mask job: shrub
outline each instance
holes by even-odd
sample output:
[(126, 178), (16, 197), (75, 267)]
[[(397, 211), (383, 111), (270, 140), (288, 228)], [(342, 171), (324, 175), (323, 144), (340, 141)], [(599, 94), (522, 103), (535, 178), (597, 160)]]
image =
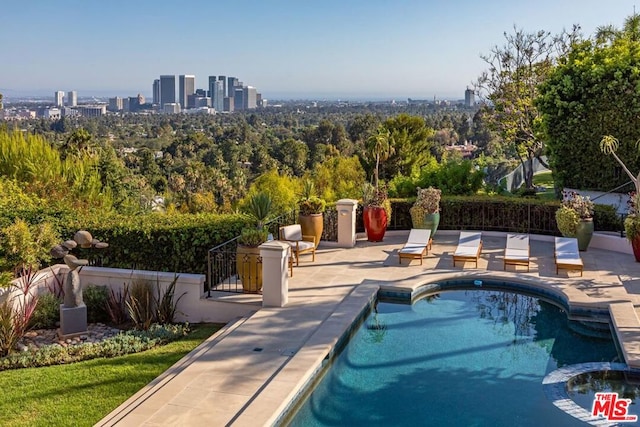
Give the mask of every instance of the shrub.
[(117, 291), (112, 288), (109, 289), (107, 303), (107, 312), (112, 323), (116, 325), (121, 325), (127, 322), (129, 318), (128, 318), (126, 302), (128, 301), (129, 295), (129, 286), (124, 283), (122, 291)]
[[(45, 346), (33, 351), (16, 353), (0, 358), (0, 371), (11, 369), (46, 366), (76, 362), (101, 357), (112, 357), (139, 352), (179, 339), (189, 333), (189, 325), (157, 325), (151, 325), (147, 331), (127, 331), (96, 343), (87, 343), (65, 347), (56, 344)], [(0, 304), (0, 323), (2, 320), (2, 308)]]
[(159, 283), (157, 289), (157, 297), (155, 301), (156, 309), (156, 319), (158, 323), (163, 324), (173, 323), (175, 315), (177, 311), (177, 303), (186, 295), (186, 291), (175, 300), (175, 288), (179, 276), (175, 276), (172, 282), (167, 287), (164, 292), (161, 293)]
[(130, 289), (129, 298), (125, 303), (129, 317), (134, 324), (135, 328), (143, 330), (148, 330), (154, 320), (154, 297), (151, 282), (145, 279), (137, 279), (133, 281)]
[(577, 233), (577, 230), (580, 218), (577, 212), (573, 209), (564, 205), (557, 210), (555, 215), (558, 228), (561, 233), (566, 237), (575, 237)]
[(87, 314), (88, 322), (93, 323), (103, 323), (109, 321), (108, 307), (109, 291), (106, 286), (89, 285), (83, 292), (83, 298), (87, 308)]
[(55, 327), (60, 318), (60, 305), (62, 301), (49, 291), (39, 295), (39, 300), (28, 327), (35, 329), (50, 329)]

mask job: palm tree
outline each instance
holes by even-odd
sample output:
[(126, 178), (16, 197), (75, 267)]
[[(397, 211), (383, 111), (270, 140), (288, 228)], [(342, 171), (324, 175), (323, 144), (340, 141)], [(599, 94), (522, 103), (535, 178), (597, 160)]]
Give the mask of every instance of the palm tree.
[(375, 159), (374, 180), (376, 191), (379, 187), (379, 169), (380, 163), (386, 161), (394, 152), (393, 142), (390, 131), (382, 124), (377, 128), (375, 133), (368, 139), (366, 147), (370, 155)]
[[(619, 157), (616, 152), (619, 146), (619, 142), (613, 135), (607, 135), (602, 138), (600, 145), (601, 151), (605, 154), (609, 154), (613, 156), (616, 161), (620, 164), (625, 172), (630, 178), (634, 184), (636, 189), (636, 195), (640, 195), (640, 171), (637, 176), (633, 174)], [(640, 147), (640, 140), (635, 144)]]

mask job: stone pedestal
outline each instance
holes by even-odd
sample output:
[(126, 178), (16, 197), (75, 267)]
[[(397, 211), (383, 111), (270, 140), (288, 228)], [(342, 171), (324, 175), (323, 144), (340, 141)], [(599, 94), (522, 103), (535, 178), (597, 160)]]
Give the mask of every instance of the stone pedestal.
[(84, 303), (76, 307), (68, 308), (61, 304), (60, 307), (60, 327), (58, 331), (59, 338), (68, 338), (87, 333), (87, 308)]
[(282, 307), (286, 305), (288, 301), (288, 268), (289, 264), (290, 248), (289, 244), (278, 241), (270, 241), (263, 244), (259, 247), (262, 260), (262, 269), (263, 285), (262, 289), (263, 299), (263, 307)]
[(357, 200), (347, 199), (342, 199), (337, 202), (336, 207), (338, 214), (338, 246), (342, 247), (351, 248), (355, 246), (356, 242), (356, 220)]

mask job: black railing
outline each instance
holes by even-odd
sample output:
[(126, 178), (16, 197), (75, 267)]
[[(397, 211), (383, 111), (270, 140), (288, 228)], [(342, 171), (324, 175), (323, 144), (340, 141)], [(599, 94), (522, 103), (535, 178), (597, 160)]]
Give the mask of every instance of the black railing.
[[(213, 248), (208, 251), (207, 272), (206, 291), (209, 298), (212, 291), (218, 291), (234, 293), (240, 293), (244, 292), (240, 278), (238, 274), (238, 260), (237, 256), (238, 242), (239, 237), (236, 237)], [(291, 211), (268, 222), (266, 226), (270, 234), (270, 238), (278, 239), (279, 227), (295, 223), (297, 211)], [(242, 272), (248, 272), (253, 269), (250, 267), (250, 256), (243, 255), (240, 261), (240, 267)], [(257, 256), (257, 264), (254, 268), (261, 268), (262, 258)], [(248, 273), (252, 276), (258, 275), (258, 271)]]

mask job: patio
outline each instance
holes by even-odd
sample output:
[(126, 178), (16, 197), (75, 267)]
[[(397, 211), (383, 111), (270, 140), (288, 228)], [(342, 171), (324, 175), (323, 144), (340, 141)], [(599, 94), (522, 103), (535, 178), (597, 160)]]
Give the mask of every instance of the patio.
[(501, 233), (483, 233), (483, 251), (476, 270), (471, 264), (453, 266), (452, 255), (458, 240), (458, 232), (439, 231), (434, 238), (433, 247), (421, 266), (418, 260), (398, 262), (397, 250), (406, 242), (408, 231), (387, 234), (384, 242), (372, 243), (360, 238), (355, 248), (347, 249), (321, 245), (316, 254), (316, 261), (312, 264), (309, 256), (303, 256), (289, 281), (289, 304), (283, 308), (260, 308), (261, 297), (254, 295), (216, 296), (240, 304), (252, 304), (259, 311), (231, 323), (106, 417), (97, 426), (233, 425), (238, 426), (273, 425), (290, 401), (317, 371), (338, 340), (377, 293), (379, 289), (411, 293), (424, 284), (459, 278), (505, 280), (542, 288), (550, 293), (566, 295), (570, 306), (586, 310), (606, 307), (613, 302), (614, 322), (628, 362), (640, 363), (640, 329), (635, 307), (640, 306), (640, 264), (629, 254), (593, 248), (581, 253), (584, 264), (584, 276), (566, 271), (555, 274), (552, 236), (531, 236), (531, 272), (523, 268), (503, 270), (505, 235)]

